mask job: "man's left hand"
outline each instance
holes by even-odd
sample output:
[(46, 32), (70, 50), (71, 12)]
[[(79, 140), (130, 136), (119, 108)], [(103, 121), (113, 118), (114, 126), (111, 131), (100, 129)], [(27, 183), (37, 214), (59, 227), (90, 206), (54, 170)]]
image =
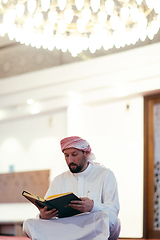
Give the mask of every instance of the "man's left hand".
[(69, 206), (80, 211), (81, 212), (90, 212), (92, 209), (94, 205), (94, 204), (93, 200), (90, 199), (86, 197), (81, 197), (79, 198), (83, 201), (71, 201), (71, 205), (70, 203)]

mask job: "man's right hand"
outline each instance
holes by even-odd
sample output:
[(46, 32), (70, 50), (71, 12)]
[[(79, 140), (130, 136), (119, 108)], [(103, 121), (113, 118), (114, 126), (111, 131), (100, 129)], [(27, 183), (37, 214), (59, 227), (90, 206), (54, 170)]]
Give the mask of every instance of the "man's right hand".
[(58, 217), (58, 210), (54, 209), (56, 208), (49, 210), (48, 211), (46, 206), (43, 208), (39, 209), (40, 213), (40, 218), (42, 219), (46, 219), (46, 220), (50, 219), (54, 217)]

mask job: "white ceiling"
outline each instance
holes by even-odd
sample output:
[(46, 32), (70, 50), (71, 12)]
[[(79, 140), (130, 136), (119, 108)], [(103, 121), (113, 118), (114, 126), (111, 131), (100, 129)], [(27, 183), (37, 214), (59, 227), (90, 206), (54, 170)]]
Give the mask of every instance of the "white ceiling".
[(70, 63), (79, 61), (83, 61), (94, 58), (107, 55), (116, 53), (143, 46), (150, 44), (153, 44), (160, 41), (160, 30), (152, 41), (147, 38), (144, 42), (138, 41), (135, 45), (127, 46), (123, 48), (117, 49), (114, 47), (113, 49), (106, 51), (102, 48), (96, 51), (96, 53), (92, 54), (88, 50), (83, 52), (76, 57), (72, 57), (69, 52), (63, 53), (59, 50), (54, 49), (53, 51), (44, 50), (43, 48), (37, 49), (30, 46), (21, 45), (15, 41), (10, 41), (7, 35), (0, 37), (0, 79), (5, 79), (5, 78), (25, 73), (39, 70), (56, 66)]
[[(71, 100), (72, 101), (77, 104), (77, 100), (83, 104), (91, 106), (91, 105), (109, 102), (125, 98), (131, 98), (135, 96), (141, 96), (155, 92), (160, 91), (160, 43), (156, 43), (141, 48), (133, 49), (132, 50), (93, 59), (89, 61), (70, 64), (28, 73), (4, 79), (4, 81), (0, 81), (0, 117), (2, 121), (6, 121), (31, 116), (30, 107), (27, 103), (27, 99), (32, 98), (35, 103), (31, 108), (36, 106), (36, 103), (41, 109), (39, 114), (58, 110), (69, 106)], [(71, 90), (74, 92), (73, 98), (68, 94)]]

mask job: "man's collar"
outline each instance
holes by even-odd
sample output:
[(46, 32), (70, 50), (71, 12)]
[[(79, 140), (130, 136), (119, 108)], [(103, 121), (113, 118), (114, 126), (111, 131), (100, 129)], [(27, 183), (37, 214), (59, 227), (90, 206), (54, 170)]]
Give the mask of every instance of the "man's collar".
[(89, 162), (88, 166), (87, 167), (84, 171), (77, 173), (72, 173), (73, 175), (77, 177), (80, 176), (84, 176), (89, 173), (92, 168), (93, 167), (91, 163)]

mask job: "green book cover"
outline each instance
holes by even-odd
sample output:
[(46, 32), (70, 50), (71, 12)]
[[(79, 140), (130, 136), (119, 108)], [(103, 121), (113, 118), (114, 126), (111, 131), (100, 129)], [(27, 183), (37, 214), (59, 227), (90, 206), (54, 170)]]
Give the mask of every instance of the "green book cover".
[(75, 194), (70, 192), (61, 194), (53, 195), (44, 200), (44, 198), (33, 194), (27, 191), (23, 191), (22, 194), (22, 195), (35, 205), (37, 204), (40, 208), (47, 206), (48, 210), (55, 208), (59, 211), (58, 217), (60, 218), (73, 216), (81, 213), (81, 212), (77, 210), (70, 207), (69, 204), (70, 204), (72, 200), (77, 200), (81, 201)]

